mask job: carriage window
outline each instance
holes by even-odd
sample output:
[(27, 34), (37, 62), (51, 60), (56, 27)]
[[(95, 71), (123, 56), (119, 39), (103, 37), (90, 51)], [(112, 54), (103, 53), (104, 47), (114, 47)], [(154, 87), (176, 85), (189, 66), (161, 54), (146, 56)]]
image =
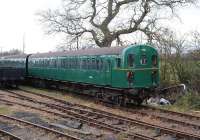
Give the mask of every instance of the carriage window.
[(64, 68), (64, 59), (61, 59), (61, 68)]
[(69, 68), (69, 59), (68, 57), (65, 61), (65, 66), (68, 70)]
[[(57, 67), (61, 67), (61, 59), (57, 59), (56, 62), (57, 60)], [(43, 62), (43, 67), (45, 64), (43, 60)]]
[(90, 65), (91, 67), (90, 63), (90, 59), (88, 57), (87, 62), (87, 69), (90, 69)]
[(109, 73), (111, 64), (110, 60), (107, 60), (105, 64), (105, 69), (107, 73), (108, 71)]
[[(52, 68), (56, 68), (56, 60), (55, 59), (51, 59), (51, 63), (50, 61), (51, 65), (50, 63), (51, 67)], [(38, 60), (38, 65), (39, 67), (40, 63)]]
[(72, 67), (72, 59), (70, 57), (68, 63), (69, 63), (68, 68), (71, 69)]
[(146, 55), (142, 55), (141, 58), (141, 64), (147, 64), (147, 59)]
[(154, 55), (152, 57), (152, 64), (153, 66), (157, 66), (157, 57), (158, 56)]
[(74, 65), (74, 59), (72, 57), (70, 60), (70, 69), (73, 69)]
[(121, 59), (120, 58), (116, 58), (116, 67), (119, 68), (121, 67)]
[(75, 67), (75, 60), (76, 59), (72, 58), (72, 67), (70, 68), (74, 69)]
[(99, 60), (97, 58), (96, 63), (96, 69), (99, 70)]
[(80, 69), (80, 60), (81, 59), (77, 58), (77, 69)]
[(134, 65), (134, 54), (129, 54), (128, 57), (128, 65), (129, 67), (133, 67)]
[(100, 71), (103, 70), (103, 62), (102, 58), (99, 62), (99, 69)]
[(77, 69), (77, 58), (74, 58), (74, 69)]
[(70, 69), (73, 69), (73, 58), (70, 58)]
[(86, 60), (82, 60), (82, 69), (86, 69), (87, 68), (86, 64)]
[(96, 64), (95, 61), (96, 63), (95, 58), (92, 58), (92, 69), (96, 69)]

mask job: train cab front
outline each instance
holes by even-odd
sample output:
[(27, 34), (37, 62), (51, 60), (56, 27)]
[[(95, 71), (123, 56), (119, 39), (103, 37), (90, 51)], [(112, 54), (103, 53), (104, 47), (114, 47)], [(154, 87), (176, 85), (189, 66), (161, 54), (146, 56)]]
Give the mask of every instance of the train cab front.
[(146, 91), (151, 91), (156, 88), (159, 84), (159, 64), (158, 53), (155, 48), (152, 47), (148, 45), (137, 45), (139, 46), (130, 47), (126, 52), (126, 56), (125, 54), (127, 61), (126, 60), (127, 64), (126, 63), (127, 69), (126, 75), (127, 77), (127, 84), (130, 89), (135, 91), (142, 96), (144, 96), (144, 95), (141, 94), (145, 92), (145, 96), (148, 94)]

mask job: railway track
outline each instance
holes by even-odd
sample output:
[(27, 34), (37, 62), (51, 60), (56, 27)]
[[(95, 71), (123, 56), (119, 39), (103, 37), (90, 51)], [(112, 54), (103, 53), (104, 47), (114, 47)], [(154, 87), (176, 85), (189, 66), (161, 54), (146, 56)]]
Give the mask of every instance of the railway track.
[(151, 116), (151, 118), (158, 119), (163, 121), (167, 121), (167, 122), (179, 124), (187, 127), (188, 126), (194, 127), (192, 128), (196, 129), (200, 129), (200, 117), (198, 116), (188, 114), (177, 112), (172, 111), (158, 108), (153, 107), (149, 106), (142, 106), (135, 109), (120, 108), (123, 110), (135, 114), (139, 114), (143, 116)]
[[(42, 107), (38, 107), (32, 106), (25, 104), (24, 104), (17, 102), (7, 100), (3, 99), (0, 99), (1, 102), (10, 103), (8, 104), (18, 105), (29, 108), (41, 111), (58, 116), (62, 117), (63, 118), (68, 118), (76, 120), (81, 122), (86, 123), (92, 126), (95, 126), (99, 128), (104, 129), (111, 131), (115, 133), (119, 133), (121, 132), (134, 139), (145, 140), (157, 140), (153, 138), (142, 134), (132, 132), (128, 132), (126, 129), (114, 126), (111, 125), (103, 122), (97, 121), (94, 119), (76, 113), (68, 112), (68, 114), (58, 113), (59, 112), (49, 111), (53, 109), (62, 110), (62, 112), (64, 111), (60, 108), (58, 108), (52, 105), (33, 100), (27, 97), (25, 97), (22, 95), (24, 97), (15, 97), (11, 95), (10, 97), (12, 97), (17, 98), (22, 100), (26, 100), (37, 103), (45, 105), (50, 108), (49, 109)], [(11, 92), (12, 94), (15, 92)], [(63, 112), (65, 112), (66, 110)]]
[(200, 120), (200, 116), (193, 115), (185, 113), (177, 112), (164, 109), (162, 109), (150, 106), (142, 106), (144, 110), (147, 109), (151, 110), (152, 111), (157, 111), (162, 113), (166, 113), (174, 115), (181, 117), (184, 117), (189, 119), (193, 119)]
[[(167, 115), (171, 114), (179, 117), (183, 117), (188, 119), (191, 120), (191, 119), (194, 120), (200, 120), (200, 116), (193, 115), (185, 113), (184, 113), (173, 111), (168, 110), (155, 107), (151, 106), (147, 106), (143, 105), (142, 107), (142, 104), (139, 108), (140, 110), (144, 110), (144, 112), (148, 112), (147, 111), (149, 112), (147, 113), (155, 111), (158, 112), (163, 113), (167, 113)], [(37, 95), (43, 97), (54, 100), (58, 102), (60, 102), (66, 104), (72, 104), (68, 102), (67, 102), (64, 100), (63, 100), (50, 96), (38, 93), (37, 93), (30, 91), (22, 89), (19, 90), (29, 93), (33, 95)], [(132, 112), (134, 113), (135, 110), (127, 108), (119, 108), (125, 111)], [(74, 105), (85, 108), (89, 109), (93, 109), (93, 108), (86, 106), (78, 104), (74, 104)], [(138, 107), (137, 105), (137, 109), (138, 111)], [(143, 113), (142, 113), (143, 115), (145, 114)]]
[[(121, 108), (120, 109), (124, 111), (133, 113), (134, 114), (140, 114), (144, 116), (144, 115), (149, 116), (152, 118), (160, 119), (161, 120), (170, 122), (180, 124), (186, 126), (191, 126), (195, 128), (196, 129), (200, 129), (200, 117), (198, 116), (193, 115), (189, 114), (172, 111), (158, 108), (149, 106), (140, 106), (142, 107), (137, 107), (137, 109)], [(38, 96), (44, 97), (55, 101), (58, 102), (62, 103), (65, 105), (77, 106), (84, 109), (88, 109), (94, 112), (98, 112), (101, 110), (97, 110), (94, 108), (78, 104), (70, 104), (70, 103), (63, 100), (58, 99), (47, 95), (36, 93), (21, 89), (22, 91), (27, 92), (34, 95), (37, 94), (38, 94)], [(102, 113), (106, 113), (105, 111), (103, 112), (99, 112)], [(112, 114), (107, 114), (110, 115)], [(172, 116), (169, 116), (170, 115)], [(184, 120), (181, 120), (182, 119)]]
[(0, 129), (0, 139), (5, 140), (3, 139), (10, 140), (23, 140), (23, 139), (11, 133)]
[[(11, 124), (15, 124), (22, 125), (25, 127), (30, 126), (28, 127), (35, 128), (36, 128), (40, 130), (41, 131), (45, 131), (48, 135), (49, 133), (55, 135), (55, 137), (59, 139), (59, 138), (69, 140), (82, 140), (82, 139), (75, 137), (74, 136), (63, 133), (49, 128), (47, 127), (42, 126), (31, 122), (20, 119), (13, 117), (12, 117), (5, 115), (0, 114), (0, 119), (4, 120), (3, 121), (7, 120), (8, 121), (13, 123)], [(5, 131), (0, 131), (3, 132), (5, 134), (10, 136), (11, 138), (11, 140), (23, 140), (23, 138), (20, 138), (10, 133)]]
[[(179, 138), (196, 139), (200, 139), (200, 136), (198, 135), (192, 134), (185, 132), (177, 130), (164, 127), (147, 123), (129, 118), (120, 116), (121, 115), (114, 115), (114, 114), (99, 110), (92, 108), (80, 105), (75, 104), (71, 104), (68, 102), (42, 94), (35, 93), (29, 92), (29, 94), (31, 94), (35, 96), (40, 96), (40, 97), (52, 100), (53, 100), (57, 103), (52, 103), (50, 104), (42, 102), (40, 102), (26, 96), (19, 94), (21, 93), (11, 92), (15, 95), (18, 95), (18, 98), (28, 100), (32, 102), (36, 102), (52, 108), (60, 110), (72, 116), (75, 116), (76, 118), (88, 120), (91, 124), (91, 122), (97, 123), (95, 120), (94, 122), (94, 117), (92, 120), (91, 116), (95, 116), (98, 118), (105, 118), (117, 120), (120, 122), (123, 122), (124, 124), (139, 125), (137, 126), (147, 127), (152, 129), (159, 130), (159, 133), (163, 134), (167, 134), (174, 135)], [(123, 128), (115, 127), (114, 128), (116, 129), (112, 131), (120, 132), (121, 131), (126, 132), (127, 130)], [(101, 124), (101, 128), (103, 125), (105, 128), (105, 123), (99, 122), (98, 123)], [(107, 128), (113, 128), (113, 126), (106, 124)], [(82, 108), (82, 109), (80, 108), (81, 106)], [(28, 91), (23, 91), (26, 92)]]

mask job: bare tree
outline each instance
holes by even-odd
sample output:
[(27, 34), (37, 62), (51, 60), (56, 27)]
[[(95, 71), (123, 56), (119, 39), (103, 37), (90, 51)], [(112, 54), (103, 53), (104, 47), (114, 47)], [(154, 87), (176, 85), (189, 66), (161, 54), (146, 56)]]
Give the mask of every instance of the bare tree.
[(117, 43), (122, 45), (121, 38), (122, 35), (129, 34), (134, 32), (139, 31), (143, 33), (149, 37), (149, 40), (152, 40), (152, 35), (155, 31), (156, 28), (158, 30), (157, 21), (166, 17), (163, 15), (173, 15), (175, 9), (181, 6), (193, 3), (197, 0), (63, 0), (62, 4), (62, 8), (57, 10), (51, 11), (53, 10), (44, 11), (39, 13), (40, 19), (44, 25), (48, 27), (47, 29), (47, 33), (65, 33), (68, 38), (76, 38), (82, 36), (92, 38), (97, 46), (102, 47), (110, 47), (113, 41), (119, 42)]
[(184, 61), (184, 54), (188, 46), (188, 36), (184, 35), (181, 35), (177, 36), (177, 34), (169, 29), (166, 28), (160, 32), (160, 34), (155, 35), (154, 38), (156, 41), (155, 45), (157, 46), (160, 51), (161, 61), (161, 77), (162, 81), (166, 84), (170, 83), (170, 81), (179, 82), (185, 82), (188, 78), (186, 74), (185, 73), (187, 72), (185, 68)]
[(196, 29), (196, 31), (193, 31), (192, 34), (192, 46), (196, 48), (194, 49), (196, 49), (200, 50), (200, 31), (199, 33)]
[(22, 51), (18, 49), (10, 49), (12, 50), (2, 52), (0, 56), (4, 56), (13, 55), (17, 55), (24, 54), (23, 51)]
[(190, 43), (191, 41), (190, 45), (192, 49), (188, 51), (190, 52), (189, 53), (190, 57), (193, 57), (191, 59), (195, 60), (197, 63), (196, 64), (200, 69), (200, 63), (197, 62), (200, 60), (200, 32), (196, 30), (194, 31), (192, 31), (190, 35), (191, 36), (191, 40)]

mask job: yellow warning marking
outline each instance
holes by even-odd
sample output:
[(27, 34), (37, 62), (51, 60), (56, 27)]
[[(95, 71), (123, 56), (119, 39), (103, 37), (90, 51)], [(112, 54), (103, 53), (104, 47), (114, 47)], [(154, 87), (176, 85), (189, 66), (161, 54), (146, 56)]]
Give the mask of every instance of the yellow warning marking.
[(130, 69), (122, 69), (118, 68), (113, 70), (122, 71), (138, 71), (151, 70), (158, 70), (160, 68), (144, 68)]

